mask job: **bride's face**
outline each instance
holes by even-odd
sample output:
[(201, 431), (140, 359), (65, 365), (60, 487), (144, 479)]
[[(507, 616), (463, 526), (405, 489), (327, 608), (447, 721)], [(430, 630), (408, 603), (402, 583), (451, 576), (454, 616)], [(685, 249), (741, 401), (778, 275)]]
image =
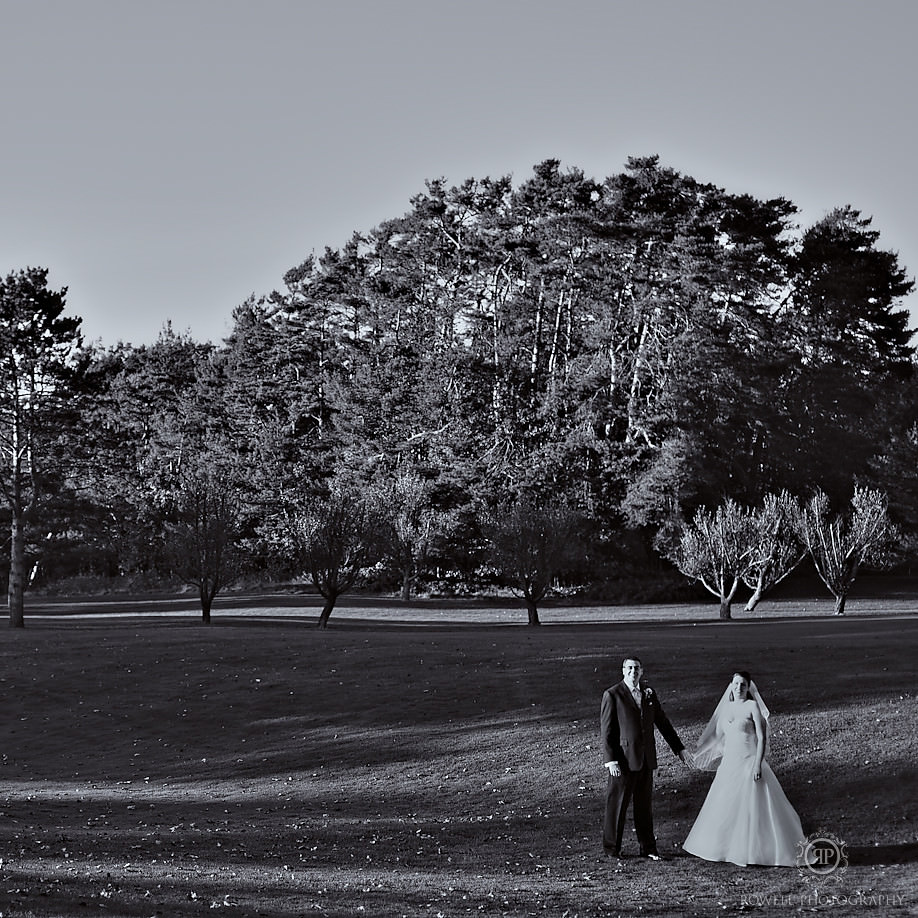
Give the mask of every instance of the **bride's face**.
[(740, 674), (735, 674), (731, 684), (732, 693), (735, 700), (740, 701), (744, 701), (748, 697), (749, 687), (748, 682)]

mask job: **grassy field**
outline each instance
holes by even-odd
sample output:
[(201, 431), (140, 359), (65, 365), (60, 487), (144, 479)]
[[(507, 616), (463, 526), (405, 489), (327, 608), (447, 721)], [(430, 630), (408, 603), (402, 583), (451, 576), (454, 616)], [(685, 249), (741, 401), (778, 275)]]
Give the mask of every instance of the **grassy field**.
[[(710, 606), (682, 615), (635, 616), (611, 622), (547, 611), (545, 628), (533, 629), (478, 610), (470, 623), (423, 605), (413, 616), (344, 609), (323, 633), (296, 615), (216, 614), (209, 628), (167, 606), (159, 616), (38, 617), (0, 637), (0, 682), (4, 700), (0, 737), (0, 915), (9, 916), (193, 916), (224, 909), (239, 916), (703, 915), (743, 913), (918, 914), (918, 828), (914, 787), (918, 776), (918, 720), (914, 686), (918, 620), (914, 614), (782, 615), (724, 624), (712, 620)], [(691, 747), (734, 668), (750, 668), (773, 712), (772, 764), (808, 832), (827, 831), (846, 843), (850, 865), (840, 882), (818, 886), (795, 869), (738, 868), (688, 857), (679, 850), (712, 777), (686, 769), (663, 746), (654, 799), (658, 840), (671, 859), (658, 865), (632, 856), (617, 866), (602, 858), (599, 834), (604, 779), (598, 748), (598, 708), (602, 690), (620, 677), (620, 658), (636, 651), (683, 739)], [(625, 853), (637, 852), (629, 827)], [(70, 612), (100, 612), (83, 603)]]

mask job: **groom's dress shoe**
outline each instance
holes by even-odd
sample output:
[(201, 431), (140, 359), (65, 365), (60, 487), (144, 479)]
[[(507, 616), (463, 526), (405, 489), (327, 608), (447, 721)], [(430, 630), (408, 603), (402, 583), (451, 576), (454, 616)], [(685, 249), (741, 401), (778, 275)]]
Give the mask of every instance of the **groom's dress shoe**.
[(646, 852), (642, 854), (642, 857), (646, 858), (652, 861), (661, 861), (665, 859), (657, 852)]

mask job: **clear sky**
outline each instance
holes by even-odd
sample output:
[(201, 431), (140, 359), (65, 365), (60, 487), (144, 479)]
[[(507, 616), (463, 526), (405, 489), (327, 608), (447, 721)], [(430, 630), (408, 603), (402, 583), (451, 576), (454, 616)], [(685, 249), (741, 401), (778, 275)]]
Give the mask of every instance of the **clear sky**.
[[(32, 264), (50, 268), (51, 285), (69, 287), (68, 303), (90, 341), (152, 343), (166, 321), (200, 339), (219, 341), (229, 332), (232, 310), (249, 296), (282, 287), (282, 274), (308, 256), (403, 212), (428, 178), (528, 177), (534, 164), (552, 156), (597, 178), (619, 173), (629, 155), (659, 154), (663, 164), (738, 193), (788, 197), (802, 209), (801, 222), (808, 226), (834, 207), (848, 203), (874, 219), (882, 247), (895, 250), (912, 277), (918, 270), (918, 182), (915, 175), (918, 2), (909, 0), (263, 0), (0, 0), (0, 274)], [(918, 297), (908, 302), (918, 326)]]

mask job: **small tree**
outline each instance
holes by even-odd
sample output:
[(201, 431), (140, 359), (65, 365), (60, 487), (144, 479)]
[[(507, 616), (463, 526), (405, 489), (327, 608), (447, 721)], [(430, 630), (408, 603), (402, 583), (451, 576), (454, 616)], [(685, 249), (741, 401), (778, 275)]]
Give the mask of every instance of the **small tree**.
[(539, 626), (538, 604), (544, 598), (557, 575), (580, 557), (580, 534), (582, 522), (578, 514), (562, 504), (537, 505), (527, 497), (485, 518), (482, 529), (491, 546), (490, 559), (501, 574), (524, 599), (528, 612), (528, 625)]
[(753, 592), (745, 606), (745, 612), (752, 612), (765, 594), (772, 589), (793, 571), (808, 553), (797, 535), (796, 521), (801, 510), (795, 500), (786, 490), (777, 495), (767, 494), (761, 507), (753, 511), (752, 519), (758, 537), (753, 547), (748, 566), (742, 576), (743, 581)]
[(294, 514), (292, 520), (292, 537), (299, 562), (325, 600), (318, 622), (318, 628), (325, 628), (339, 596), (351, 588), (361, 570), (375, 562), (379, 556), (378, 526), (379, 516), (376, 501), (373, 496), (362, 496), (336, 485), (326, 498), (316, 500), (309, 509)]
[(684, 575), (698, 580), (720, 600), (720, 619), (731, 620), (731, 605), (741, 581), (747, 575), (753, 559), (757, 536), (754, 519), (750, 511), (730, 498), (712, 512), (704, 508), (698, 510), (692, 523), (684, 527), (673, 560)]
[(406, 602), (410, 599), (412, 587), (419, 569), (425, 560), (433, 531), (435, 515), (430, 505), (428, 485), (416, 473), (406, 472), (398, 475), (385, 490), (381, 511), (385, 519), (380, 530), (380, 546), (383, 553), (401, 574), (401, 599)]
[(220, 463), (216, 457), (206, 453), (195, 459), (190, 468), (181, 470), (176, 490), (171, 497), (173, 511), (166, 523), (169, 556), (174, 569), (184, 581), (198, 588), (204, 624), (210, 624), (212, 604), (218, 593), (238, 571), (243, 559), (238, 543), (241, 533), (241, 494), (231, 470)]
[(848, 512), (831, 515), (828, 497), (819, 490), (802, 509), (798, 518), (798, 531), (814, 562), (818, 575), (835, 598), (834, 614), (844, 614), (847, 596), (863, 563), (882, 565), (888, 563), (890, 548), (898, 533), (888, 516), (887, 496), (879, 491), (856, 486)]

